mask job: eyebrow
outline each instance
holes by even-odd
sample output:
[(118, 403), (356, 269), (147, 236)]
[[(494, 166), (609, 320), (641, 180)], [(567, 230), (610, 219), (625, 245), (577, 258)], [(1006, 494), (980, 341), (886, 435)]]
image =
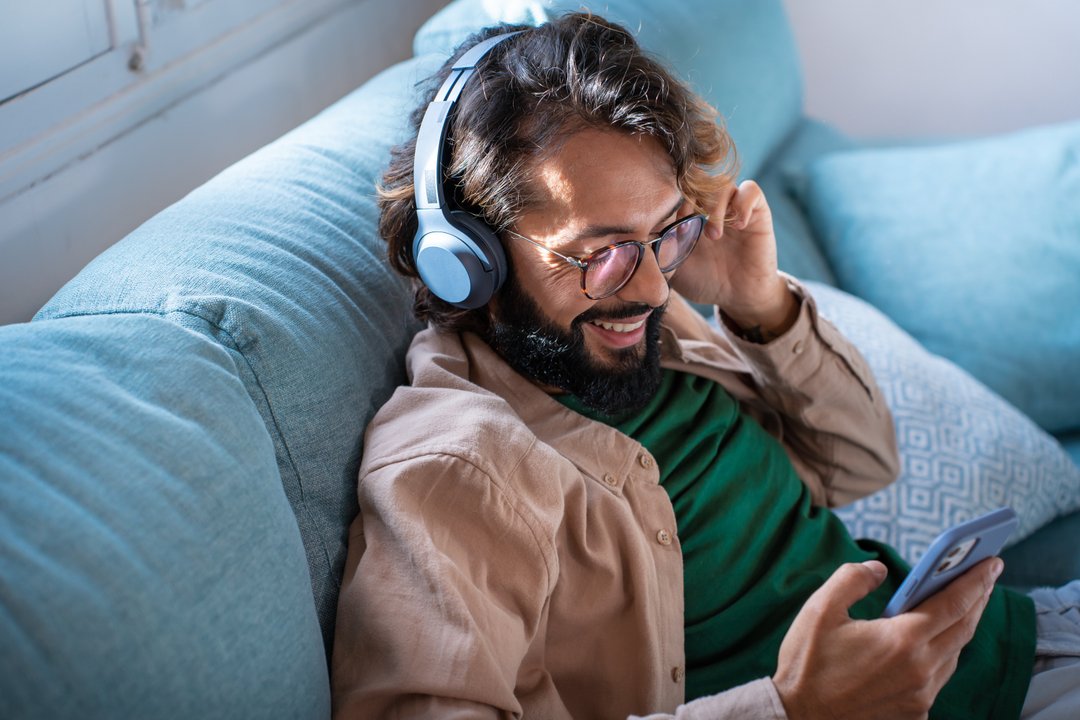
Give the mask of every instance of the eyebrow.
[[(621, 234), (632, 234), (636, 229), (623, 226), (605, 225), (591, 225), (573, 237), (570, 242), (575, 243), (584, 240)], [(685, 197), (680, 196), (675, 206), (663, 217), (666, 218), (675, 214), (682, 205), (686, 202)]]

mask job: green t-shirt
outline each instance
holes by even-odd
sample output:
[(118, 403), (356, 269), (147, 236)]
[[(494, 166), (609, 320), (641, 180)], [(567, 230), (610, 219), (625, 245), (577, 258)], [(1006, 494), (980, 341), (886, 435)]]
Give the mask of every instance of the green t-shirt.
[[(813, 506), (808, 488), (800, 481), (783, 449), (719, 384), (691, 374), (665, 371), (660, 389), (645, 409), (629, 417), (610, 418), (585, 408), (571, 395), (558, 398), (567, 406), (591, 418), (609, 424), (644, 445), (658, 462), (661, 482), (673, 504), (684, 561), (686, 677), (687, 700), (714, 693), (775, 673), (780, 643), (805, 600), (843, 563), (878, 559), (890, 569), (884, 584), (852, 608), (850, 616), (859, 619), (877, 618), (910, 569), (892, 548), (870, 540), (853, 540), (842, 523), (830, 510)], [(931, 718), (1019, 718), (1033, 666), (1035, 639), (1033, 604), (1028, 597), (999, 587), (994, 593), (971, 643), (962, 652), (958, 669), (938, 697)]]

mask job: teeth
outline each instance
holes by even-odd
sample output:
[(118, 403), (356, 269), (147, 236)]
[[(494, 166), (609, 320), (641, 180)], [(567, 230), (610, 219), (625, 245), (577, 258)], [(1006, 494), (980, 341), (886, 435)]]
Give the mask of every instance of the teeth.
[(592, 323), (607, 330), (622, 333), (627, 333), (639, 329), (646, 321), (642, 320), (632, 324), (618, 323), (613, 323), (598, 321), (592, 321)]

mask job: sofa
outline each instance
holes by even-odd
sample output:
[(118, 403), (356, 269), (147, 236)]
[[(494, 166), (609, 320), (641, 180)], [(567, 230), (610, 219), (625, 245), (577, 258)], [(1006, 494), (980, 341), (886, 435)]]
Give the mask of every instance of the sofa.
[[(59, 291), (29, 323), (0, 326), (0, 715), (5, 718), (326, 717), (330, 709), (327, 662), (366, 423), (404, 377), (403, 357), (415, 331), (409, 287), (389, 270), (377, 231), (376, 181), (428, 79), (454, 46), (482, 25), (500, 21), (534, 23), (580, 4), (575, 0), (455, 0), (419, 29), (412, 59), (391, 67), (310, 121), (234, 165), (120, 240)], [(1023, 588), (1080, 578), (1080, 216), (1074, 200), (1080, 187), (1080, 125), (1062, 125), (996, 137), (922, 145), (856, 142), (803, 113), (799, 60), (780, 0), (688, 0), (677, 5), (635, 0), (608, 0), (597, 11), (628, 26), (721, 111), (738, 147), (741, 176), (760, 180), (774, 212), (781, 268), (808, 281), (823, 311), (863, 350), (895, 414), (904, 470), (895, 486), (838, 511), (856, 534), (892, 541), (913, 561), (941, 528), (998, 505), (1011, 504), (1022, 518), (1002, 581)]]

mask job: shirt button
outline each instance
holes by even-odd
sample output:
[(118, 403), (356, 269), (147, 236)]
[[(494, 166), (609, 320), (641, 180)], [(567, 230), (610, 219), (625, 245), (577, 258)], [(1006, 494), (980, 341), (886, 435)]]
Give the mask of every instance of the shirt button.
[(681, 666), (676, 666), (672, 669), (671, 674), (672, 678), (675, 683), (681, 683), (685, 676), (685, 669)]
[(610, 486), (615, 486), (617, 483), (617, 479), (614, 475), (610, 473), (606, 473), (603, 477), (603, 481)]
[(802, 341), (797, 341), (794, 345), (792, 349), (793, 353), (797, 355), (802, 353), (803, 349), (803, 345)]
[(653, 460), (648, 454), (643, 453), (639, 455), (639, 462), (642, 467), (648, 469), (653, 466)]
[(656, 538), (658, 542), (662, 545), (667, 546), (671, 544), (672, 540), (672, 536), (670, 532), (666, 529), (662, 529), (657, 532)]

